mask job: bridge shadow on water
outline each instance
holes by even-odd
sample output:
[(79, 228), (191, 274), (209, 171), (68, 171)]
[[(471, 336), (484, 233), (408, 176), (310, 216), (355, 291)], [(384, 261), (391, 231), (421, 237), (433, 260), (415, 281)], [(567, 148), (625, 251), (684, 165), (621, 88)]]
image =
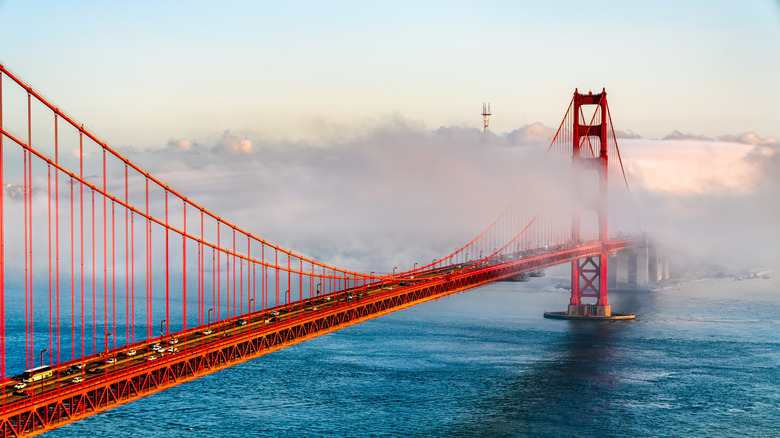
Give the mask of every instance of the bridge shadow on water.
[(621, 385), (621, 368), (622, 358), (615, 354), (619, 348), (616, 342), (621, 331), (625, 330), (627, 322), (559, 321), (567, 327), (562, 333), (556, 333), (549, 344), (539, 354), (543, 359), (530, 365), (519, 365), (515, 376), (508, 376), (493, 392), (477, 402), (473, 416), (464, 424), (459, 424), (444, 434), (454, 436), (610, 436), (621, 435), (619, 421), (613, 414), (614, 406), (609, 398), (615, 387)]

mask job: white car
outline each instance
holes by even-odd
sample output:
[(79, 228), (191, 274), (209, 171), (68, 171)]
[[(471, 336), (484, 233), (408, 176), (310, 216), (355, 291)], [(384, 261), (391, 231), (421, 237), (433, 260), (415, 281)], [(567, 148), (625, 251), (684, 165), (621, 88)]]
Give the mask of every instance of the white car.
[(147, 360), (150, 361), (156, 360), (157, 358), (156, 356), (152, 355), (150, 356), (148, 356)]
[(106, 360), (106, 364), (112, 364), (116, 362), (116, 359), (114, 357), (110, 357)]
[(127, 356), (133, 356), (137, 354), (136, 350), (128, 350), (126, 353)]
[(208, 329), (202, 332), (203, 336), (208, 335), (212, 334), (212, 330)]
[(72, 383), (79, 383), (84, 381), (84, 378), (80, 376), (78, 376), (73, 379), (72, 378)]
[(167, 350), (168, 353), (175, 353), (179, 351), (178, 348), (174, 347), (169, 347)]
[(27, 385), (26, 383), (22, 382), (21, 382), (14, 385), (14, 389), (19, 390), (24, 389)]
[(175, 339), (171, 339), (168, 343), (170, 345), (174, 345), (178, 343), (179, 342), (178, 339), (174, 338)]

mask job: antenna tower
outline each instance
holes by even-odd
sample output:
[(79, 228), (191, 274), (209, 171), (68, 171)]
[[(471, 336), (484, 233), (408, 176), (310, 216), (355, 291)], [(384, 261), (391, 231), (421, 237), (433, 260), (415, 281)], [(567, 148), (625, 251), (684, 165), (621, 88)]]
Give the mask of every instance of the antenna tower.
[(483, 102), (483, 109), (482, 114), (483, 118), (484, 126), (483, 132), (486, 132), (488, 130), (489, 122), (489, 117), (492, 115), (490, 109), (490, 103), (488, 102), (487, 104)]

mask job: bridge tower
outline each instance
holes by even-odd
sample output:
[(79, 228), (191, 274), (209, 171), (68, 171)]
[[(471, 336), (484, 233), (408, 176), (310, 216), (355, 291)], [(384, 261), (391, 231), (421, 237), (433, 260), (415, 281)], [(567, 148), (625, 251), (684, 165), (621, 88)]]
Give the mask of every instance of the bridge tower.
[[(577, 203), (573, 210), (572, 237), (573, 244), (582, 244), (581, 230), (584, 216), (595, 214), (598, 231), (598, 239), (603, 245), (607, 242), (608, 170), (607, 135), (608, 135), (606, 90), (596, 94), (581, 94), (575, 89), (573, 104), (573, 132), (572, 167), (574, 179), (573, 195)], [(586, 316), (611, 317), (611, 310), (607, 296), (608, 268), (607, 253), (572, 261), (572, 292), (567, 314), (571, 316)], [(580, 119), (583, 113), (580, 107), (596, 105), (591, 121)], [(588, 299), (589, 303), (583, 303), (583, 298)]]

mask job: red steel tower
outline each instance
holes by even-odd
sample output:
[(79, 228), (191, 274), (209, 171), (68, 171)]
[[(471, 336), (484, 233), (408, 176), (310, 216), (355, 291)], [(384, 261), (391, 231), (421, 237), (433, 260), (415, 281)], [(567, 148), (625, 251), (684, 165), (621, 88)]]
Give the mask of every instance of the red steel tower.
[[(574, 175), (574, 184), (573, 193), (579, 204), (574, 206), (572, 229), (572, 239), (574, 244), (582, 243), (581, 227), (583, 223), (583, 216), (588, 215), (592, 218), (594, 212), (598, 229), (598, 240), (603, 244), (608, 240), (607, 222), (608, 168), (607, 139), (608, 132), (606, 92), (581, 94), (575, 89), (573, 104), (573, 138), (572, 167)], [(607, 253), (572, 261), (572, 292), (567, 314), (571, 316), (611, 316), (611, 311), (607, 296)], [(590, 122), (579, 120), (583, 114), (581, 107), (596, 105)], [(583, 304), (583, 298), (587, 298), (587, 302)]]

